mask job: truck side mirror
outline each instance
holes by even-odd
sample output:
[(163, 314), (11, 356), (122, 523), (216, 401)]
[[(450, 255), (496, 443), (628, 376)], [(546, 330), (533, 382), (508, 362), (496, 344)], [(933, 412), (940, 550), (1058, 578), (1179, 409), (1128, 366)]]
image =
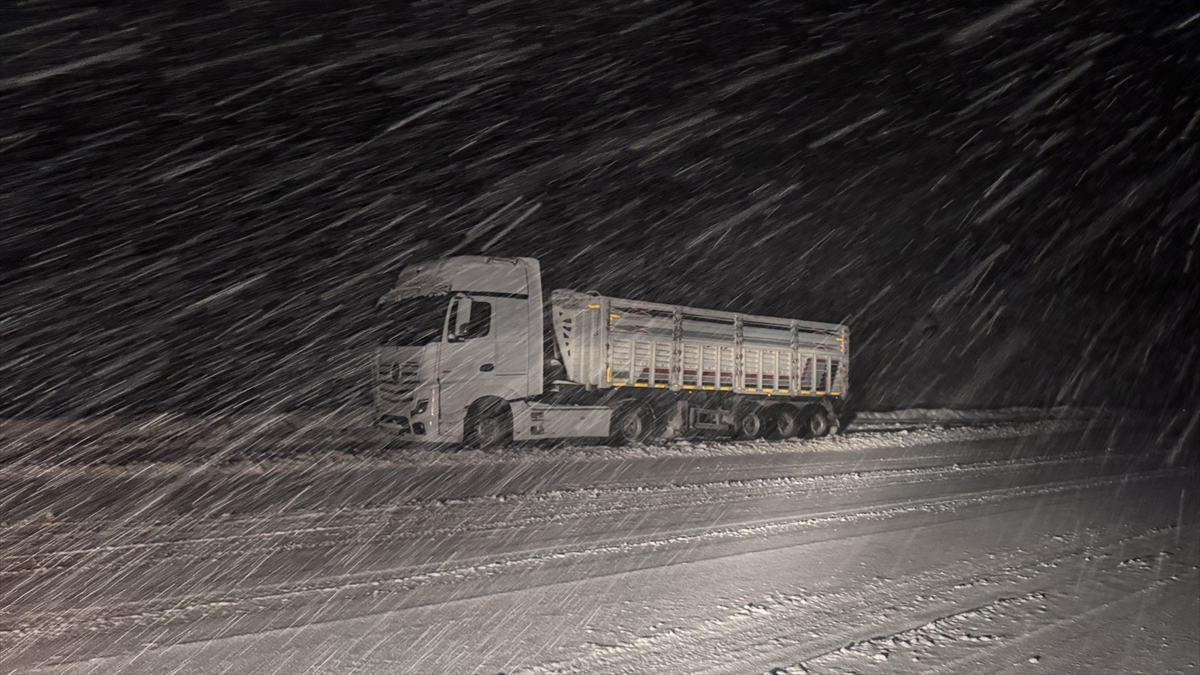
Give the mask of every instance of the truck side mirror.
[(447, 342), (458, 342), (463, 340), (466, 326), (469, 319), (470, 309), (470, 301), (468, 298), (458, 297), (451, 300), (447, 324), (446, 337)]

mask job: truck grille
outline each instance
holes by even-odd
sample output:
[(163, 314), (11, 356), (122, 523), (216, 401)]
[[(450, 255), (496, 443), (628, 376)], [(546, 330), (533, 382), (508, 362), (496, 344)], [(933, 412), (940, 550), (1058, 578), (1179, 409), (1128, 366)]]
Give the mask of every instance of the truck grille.
[(419, 376), (419, 361), (409, 361), (402, 363), (381, 364), (377, 373), (380, 391), (385, 399), (395, 402), (407, 394), (415, 390), (420, 383)]

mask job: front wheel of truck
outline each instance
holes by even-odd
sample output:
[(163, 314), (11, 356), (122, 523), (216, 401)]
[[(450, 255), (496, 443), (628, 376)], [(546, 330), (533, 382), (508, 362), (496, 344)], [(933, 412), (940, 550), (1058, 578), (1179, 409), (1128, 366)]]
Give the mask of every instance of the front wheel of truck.
[(482, 449), (490, 449), (509, 443), (512, 437), (512, 425), (511, 410), (507, 402), (489, 400), (473, 405), (466, 421), (464, 446)]

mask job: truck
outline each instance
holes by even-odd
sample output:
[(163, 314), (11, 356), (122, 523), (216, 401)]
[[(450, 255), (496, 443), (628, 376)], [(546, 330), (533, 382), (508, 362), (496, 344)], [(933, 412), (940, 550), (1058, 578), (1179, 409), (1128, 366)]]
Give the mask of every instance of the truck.
[(381, 339), (374, 356), (375, 424), (404, 440), (485, 447), (539, 439), (597, 439), (620, 445), (691, 436), (724, 436), (739, 439), (815, 437), (838, 432), (849, 378), (849, 328), (844, 325), (762, 316), (611, 297), (592, 292), (554, 289), (544, 301), (538, 260), (531, 258), (456, 256), (414, 264), (401, 270), (396, 285), (379, 300)]

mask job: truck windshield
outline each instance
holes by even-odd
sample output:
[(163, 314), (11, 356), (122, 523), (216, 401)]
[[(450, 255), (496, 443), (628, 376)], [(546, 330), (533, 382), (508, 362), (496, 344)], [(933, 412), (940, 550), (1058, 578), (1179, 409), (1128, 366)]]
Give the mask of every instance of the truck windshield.
[(412, 298), (382, 305), (378, 309), (382, 325), (380, 334), (381, 344), (393, 346), (421, 346), (441, 339), (448, 302), (448, 295)]

